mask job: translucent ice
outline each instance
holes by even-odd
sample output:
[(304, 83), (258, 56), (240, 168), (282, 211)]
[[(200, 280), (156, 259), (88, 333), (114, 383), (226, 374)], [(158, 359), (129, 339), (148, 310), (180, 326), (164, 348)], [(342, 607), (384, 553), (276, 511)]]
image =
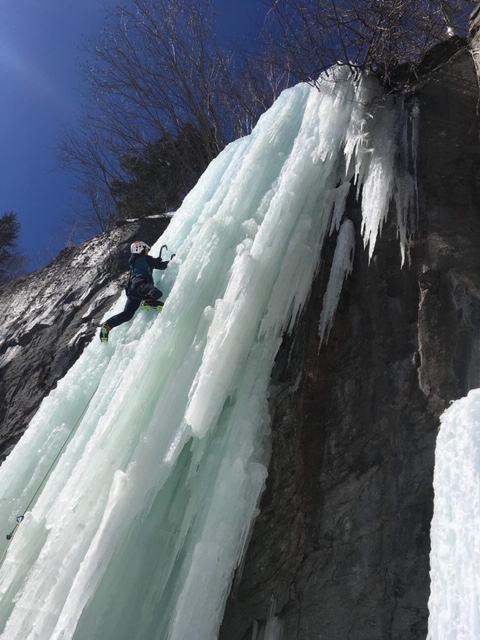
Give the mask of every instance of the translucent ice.
[(328, 341), (328, 337), (333, 321), (339, 298), (345, 278), (352, 272), (355, 247), (355, 232), (353, 224), (350, 220), (346, 219), (341, 226), (334, 255), (329, 279), (323, 302), (323, 308), (320, 320), (319, 329), (320, 342)]
[[(307, 299), (319, 265), (324, 237), (340, 228), (338, 253), (325, 305), (324, 332), (330, 329), (344, 276), (351, 268), (354, 223), (342, 220), (350, 185), (363, 190), (362, 231), (371, 256), (392, 197), (403, 185), (393, 164), (403, 107), (382, 96), (372, 79), (352, 80), (347, 69), (332, 69), (317, 90), (304, 83), (284, 92), (258, 124), (252, 134), (228, 146), (209, 167), (152, 250), (153, 256), (164, 243), (177, 255), (160, 277), (167, 304), (160, 315), (138, 312), (133, 321), (112, 330), (108, 346), (95, 339), (41, 407), (24, 436), (0, 470), (0, 520), (7, 534), (15, 525), (16, 515), (27, 513), (9, 544), (3, 535), (0, 540), (6, 552), (0, 571), (0, 639), (5, 640), (192, 640), (210, 640), (216, 636), (233, 575), (245, 549), (267, 473), (270, 428), (268, 402), (270, 375), (284, 331), (290, 330)], [(125, 301), (121, 297), (114, 308), (119, 311)]]
[(429, 640), (471, 640), (480, 637), (480, 546), (478, 533), (480, 529), (480, 389), (470, 391), (467, 397), (457, 401), (443, 414), (436, 447), (434, 481), (434, 513), (431, 525), (431, 593), (429, 601)]

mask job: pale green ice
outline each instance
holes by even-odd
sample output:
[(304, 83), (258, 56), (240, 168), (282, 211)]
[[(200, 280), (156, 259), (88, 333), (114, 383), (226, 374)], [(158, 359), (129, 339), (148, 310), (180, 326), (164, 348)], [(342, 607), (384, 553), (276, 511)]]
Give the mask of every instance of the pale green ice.
[[(160, 314), (138, 312), (133, 321), (112, 330), (107, 346), (96, 338), (44, 402), (21, 441), (0, 469), (0, 522), (8, 534), (18, 514), (26, 514), (8, 547), (0, 571), (0, 636), (1, 640), (209, 640), (216, 638), (233, 575), (246, 547), (267, 475), (270, 445), (269, 389), (272, 367), (285, 331), (291, 330), (309, 295), (312, 281), (319, 267), (324, 238), (340, 229), (350, 181), (363, 189), (363, 240), (356, 248), (354, 228), (349, 222), (339, 247), (319, 329), (322, 336), (330, 329), (343, 280), (352, 268), (354, 251), (366, 246), (370, 256), (392, 200), (408, 205), (414, 198), (414, 181), (393, 164), (405, 141), (409, 113), (391, 97), (382, 99), (374, 82), (365, 77), (353, 83), (347, 69), (334, 69), (320, 81), (320, 91), (304, 83), (284, 92), (258, 124), (252, 134), (229, 145), (209, 167), (151, 251), (154, 256), (164, 243), (177, 255), (165, 272), (156, 272), (167, 303)], [(401, 255), (406, 240), (406, 211), (398, 211)], [(125, 299), (121, 297), (113, 310), (121, 310)], [(67, 438), (63, 453), (49, 470)], [(2, 534), (0, 543), (5, 549), (8, 543)]]

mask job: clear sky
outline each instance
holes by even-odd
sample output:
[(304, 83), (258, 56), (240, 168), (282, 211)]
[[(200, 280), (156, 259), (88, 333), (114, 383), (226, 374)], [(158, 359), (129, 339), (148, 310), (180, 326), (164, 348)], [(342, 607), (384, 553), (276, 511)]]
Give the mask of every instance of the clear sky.
[[(30, 268), (41, 266), (54, 257), (65, 244), (70, 226), (69, 220), (75, 203), (75, 194), (71, 187), (75, 177), (58, 170), (59, 163), (55, 148), (59, 141), (60, 131), (65, 127), (74, 126), (79, 115), (82, 86), (77, 70), (78, 63), (86, 58), (81, 45), (87, 39), (95, 38), (103, 26), (107, 9), (119, 4), (119, 0), (0, 0), (0, 146), (0, 212), (13, 211), (17, 213), (21, 226), (19, 246), (30, 258)], [(220, 19), (220, 28), (228, 34), (251, 37), (251, 24), (265, 12), (264, 0), (217, 0)]]

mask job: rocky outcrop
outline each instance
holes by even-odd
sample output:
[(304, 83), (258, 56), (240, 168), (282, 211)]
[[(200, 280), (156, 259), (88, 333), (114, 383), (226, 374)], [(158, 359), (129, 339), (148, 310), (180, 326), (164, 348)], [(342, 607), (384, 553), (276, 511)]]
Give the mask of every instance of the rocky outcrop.
[[(480, 157), (477, 78), (470, 50), (465, 47), (420, 81), (409, 99), (419, 111), (418, 167), (419, 207), (415, 236), (411, 243), (409, 264), (402, 268), (394, 223), (388, 225), (369, 265), (366, 253), (357, 249), (353, 272), (344, 289), (328, 344), (319, 347), (318, 324), (326, 282), (323, 269), (315, 284), (308, 305), (292, 337), (286, 339), (277, 360), (272, 401), (274, 414), (272, 455), (266, 487), (246, 558), (233, 587), (220, 637), (224, 640), (249, 640), (256, 629), (260, 634), (268, 617), (276, 616), (283, 629), (281, 637), (290, 640), (409, 640), (426, 638), (428, 619), (430, 527), (433, 505), (434, 450), (440, 415), (451, 401), (480, 386)], [(361, 247), (358, 219), (354, 206), (348, 211), (357, 228), (357, 248)], [(325, 263), (332, 259), (327, 247)]]
[(19, 439), (42, 400), (71, 367), (95, 333), (102, 316), (119, 294), (124, 283), (130, 243), (139, 236), (153, 243), (163, 232), (168, 224), (169, 218), (153, 217), (123, 224), (112, 231), (104, 233), (81, 245), (64, 249), (54, 261), (46, 267), (6, 285), (0, 298), (0, 458), (4, 458)]

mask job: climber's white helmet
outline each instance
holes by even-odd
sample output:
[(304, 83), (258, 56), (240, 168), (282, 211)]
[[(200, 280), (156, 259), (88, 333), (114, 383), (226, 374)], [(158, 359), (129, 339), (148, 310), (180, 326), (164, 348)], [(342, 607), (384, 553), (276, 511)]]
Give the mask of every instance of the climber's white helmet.
[(149, 250), (150, 246), (145, 243), (145, 242), (137, 240), (132, 243), (130, 249), (132, 254), (140, 254), (145, 250)]

